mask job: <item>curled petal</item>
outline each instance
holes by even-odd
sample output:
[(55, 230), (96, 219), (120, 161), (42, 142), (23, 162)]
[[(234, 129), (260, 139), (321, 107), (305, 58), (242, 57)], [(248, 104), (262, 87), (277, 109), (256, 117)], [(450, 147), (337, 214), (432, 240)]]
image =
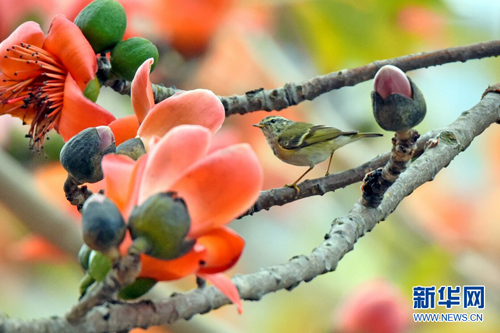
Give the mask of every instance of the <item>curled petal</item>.
[[(36, 46), (41, 47), (44, 41), (45, 37), (38, 23), (30, 21), (22, 24), (6, 39), (0, 44), (0, 71), (8, 77), (11, 78), (16, 78), (16, 80), (24, 80), (34, 76), (39, 73), (36, 70), (35, 65), (22, 62), (14, 62), (4, 57), (7, 56), (15, 56), (14, 52), (6, 50), (12, 48), (12, 46), (24, 43)], [(15, 76), (14, 72), (19, 72)]]
[(165, 135), (150, 151), (141, 187), (139, 198), (139, 203), (141, 203), (153, 194), (161, 192), (167, 191), (173, 183), (179, 179), (188, 169), (192, 165), (206, 154), (208, 147), (211, 133), (205, 127), (194, 125), (183, 125), (174, 128)]
[(141, 256), (142, 267), (140, 277), (152, 278), (161, 281), (168, 281), (178, 279), (193, 274), (198, 270), (200, 261), (203, 261), (206, 255), (206, 250), (203, 246), (195, 245), (192, 250), (185, 255), (177, 259), (171, 260), (161, 260), (145, 255)]
[(97, 64), (95, 55), (93, 50), (89, 43), (79, 28), (72, 22), (61, 15), (57, 15), (54, 19), (51, 24), (50, 28), (45, 40), (43, 48), (55, 55), (60, 59), (64, 66), (71, 74), (82, 91), (86, 88), (87, 84), (93, 79), (97, 70)]
[(67, 75), (65, 83), (63, 105), (59, 121), (56, 128), (63, 138), (66, 141), (81, 131), (89, 127), (106, 126), (116, 118), (108, 111), (86, 98), (75, 82), (71, 75)]
[(150, 75), (151, 66), (154, 61), (153, 57), (145, 61), (137, 70), (134, 78), (132, 82), (131, 91), (131, 99), (133, 107), (140, 124), (143, 121), (149, 111), (154, 105), (154, 98), (149, 73)]
[(199, 273), (212, 274), (222, 272), (232, 267), (238, 260), (243, 250), (245, 242), (244, 239), (232, 230), (226, 227), (222, 227), (213, 230), (205, 234), (197, 239), (197, 242), (202, 245), (207, 249), (207, 256), (202, 267), (198, 271)]
[(242, 312), (242, 303), (239, 294), (238, 290), (232, 281), (228, 277), (221, 273), (215, 274), (209, 274), (197, 273), (198, 276), (209, 281), (225, 295), (232, 302), (237, 306), (238, 313), (241, 314)]
[(122, 117), (113, 121), (108, 125), (111, 129), (115, 137), (115, 142), (117, 146), (125, 141), (136, 137), (136, 134), (139, 127), (139, 123), (135, 115), (128, 116)]
[(195, 90), (180, 92), (155, 105), (150, 111), (139, 128), (138, 134), (146, 143), (152, 135), (162, 136), (174, 127), (184, 124), (192, 124), (204, 126), (214, 133), (219, 129), (223, 122), (225, 117), (225, 112), (222, 104), (215, 94), (208, 90), (200, 89)]
[(238, 144), (230, 147), (218, 150), (196, 164), (180, 179), (172, 185), (171, 190), (176, 191), (186, 202), (192, 221), (188, 237), (196, 238), (211, 230), (226, 224), (246, 211), (255, 201), (258, 197), (262, 186), (262, 169), (254, 153), (248, 144)]

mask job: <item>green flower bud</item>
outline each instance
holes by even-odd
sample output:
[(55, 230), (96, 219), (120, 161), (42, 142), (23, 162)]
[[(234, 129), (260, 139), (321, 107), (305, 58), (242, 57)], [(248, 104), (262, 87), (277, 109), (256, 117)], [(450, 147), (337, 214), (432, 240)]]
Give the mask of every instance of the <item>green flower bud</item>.
[(110, 258), (98, 251), (92, 251), (90, 255), (89, 262), (89, 266), (88, 273), (90, 277), (97, 281), (103, 281), (108, 273), (112, 267), (112, 263)]
[(79, 183), (93, 183), (103, 179), (103, 174), (101, 166), (101, 162), (103, 155), (116, 151), (114, 136), (111, 130), (106, 126), (101, 126), (94, 128), (88, 128), (82, 131), (68, 141), (63, 147), (60, 153), (60, 160), (62, 165), (71, 177)]
[(411, 129), (417, 125), (424, 119), (426, 112), (426, 104), (423, 95), (414, 82), (410, 79), (399, 69), (393, 66), (385, 66), (380, 69), (375, 78), (374, 90), (372, 93), (372, 101), (374, 116), (377, 122), (383, 129), (391, 131), (399, 132)]
[(116, 149), (116, 153), (128, 156), (134, 160), (136, 160), (141, 156), (146, 153), (146, 151), (143, 143), (141, 139), (139, 138), (134, 138), (126, 141), (120, 144)]
[(157, 282), (155, 279), (149, 278), (137, 278), (133, 283), (127, 286), (120, 291), (118, 295), (120, 299), (128, 300), (135, 299), (143, 295), (151, 289)]
[(176, 197), (173, 192), (155, 194), (147, 199), (142, 205), (134, 207), (129, 218), (129, 229), (134, 242), (133, 246), (142, 247), (143, 252), (158, 259), (169, 260), (177, 258), (185, 254), (193, 247), (195, 240), (185, 239), (190, 227), (190, 219), (185, 202), (181, 199)]
[(91, 248), (104, 253), (108, 253), (113, 250), (116, 250), (123, 240), (125, 236), (126, 230), (125, 222), (120, 212), (115, 204), (105, 196), (101, 194), (94, 194), (85, 201), (82, 210), (82, 230), (84, 242)]
[(92, 250), (88, 245), (84, 243), (81, 247), (78, 254), (78, 262), (79, 262), (81, 266), (85, 271), (88, 270), (89, 260), (90, 254), (92, 251)]
[(86, 97), (93, 102), (96, 102), (100, 92), (100, 84), (98, 79), (97, 76), (87, 84), (87, 86), (84, 91), (84, 96)]
[(79, 291), (81, 296), (83, 296), (86, 292), (89, 287), (96, 281), (89, 273), (85, 273), (84, 277), (80, 280), (79, 287)]
[(95, 53), (104, 53), (110, 50), (118, 43), (122, 40), (126, 30), (127, 20), (125, 10), (119, 2), (114, 0), (95, 0), (83, 9), (76, 18), (74, 22), (80, 29), (92, 47)]
[(119, 77), (129, 81), (132, 81), (138, 68), (148, 59), (153, 58), (154, 61), (151, 67), (151, 73), (153, 70), (158, 60), (159, 55), (158, 50), (155, 45), (145, 38), (133, 37), (119, 43), (115, 46), (110, 55), (110, 60), (113, 73)]

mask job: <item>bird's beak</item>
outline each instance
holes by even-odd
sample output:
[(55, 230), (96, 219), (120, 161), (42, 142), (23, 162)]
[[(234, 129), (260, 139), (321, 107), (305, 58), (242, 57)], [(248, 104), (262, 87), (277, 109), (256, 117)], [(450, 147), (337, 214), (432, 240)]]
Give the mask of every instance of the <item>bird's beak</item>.
[(260, 124), (253, 124), (254, 127), (262, 128), (265, 126), (263, 125), (259, 123)]

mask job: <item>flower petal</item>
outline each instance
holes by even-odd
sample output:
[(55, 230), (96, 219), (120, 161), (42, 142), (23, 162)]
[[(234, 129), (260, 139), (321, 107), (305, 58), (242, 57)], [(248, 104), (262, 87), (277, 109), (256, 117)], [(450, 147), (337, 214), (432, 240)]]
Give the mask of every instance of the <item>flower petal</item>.
[(0, 71), (10, 78), (14, 78), (14, 72), (18, 71), (17, 75), (15, 75), (16, 80), (24, 80), (33, 76), (34, 76), (34, 73), (39, 74), (36, 70), (36, 65), (28, 64), (24, 62), (14, 61), (4, 57), (10, 55), (15, 56), (14, 52), (6, 50), (11, 48), (15, 45), (19, 45), (23, 43), (29, 44), (41, 47), (44, 41), (45, 37), (38, 23), (30, 21), (22, 24), (6, 39), (0, 44)]
[(66, 141), (81, 131), (90, 127), (105, 126), (116, 119), (111, 113), (95, 103), (86, 98), (75, 82), (71, 75), (67, 75), (65, 83), (63, 106), (60, 118), (56, 128), (65, 141)]
[(207, 256), (204, 261), (204, 265), (199, 269), (198, 273), (212, 274), (222, 272), (232, 267), (238, 260), (243, 250), (245, 243), (244, 239), (231, 229), (226, 227), (222, 227), (211, 231), (197, 239), (197, 243), (203, 245), (207, 250)]
[(134, 78), (132, 82), (131, 91), (131, 99), (134, 111), (140, 124), (141, 124), (149, 111), (154, 105), (154, 97), (150, 79), (150, 72), (154, 59), (150, 58), (145, 61), (137, 70)]
[(108, 125), (111, 129), (115, 137), (115, 142), (117, 146), (125, 141), (136, 137), (137, 131), (139, 127), (139, 123), (135, 115), (124, 116), (113, 121)]
[(196, 164), (180, 179), (172, 185), (171, 190), (176, 191), (186, 202), (192, 222), (188, 237), (195, 238), (210, 230), (226, 224), (246, 211), (258, 198), (262, 185), (262, 169), (253, 151), (248, 144), (238, 144), (230, 147), (218, 150)]
[(238, 290), (232, 281), (228, 277), (221, 273), (215, 274), (203, 274), (197, 273), (198, 276), (209, 281), (227, 297), (231, 302), (237, 306), (237, 310), (240, 315), (243, 309), (242, 308), (242, 304), (240, 296)]
[(149, 112), (139, 128), (138, 134), (146, 143), (152, 135), (162, 136), (166, 133), (173, 127), (184, 124), (192, 124), (201, 125), (208, 128), (214, 133), (221, 127), (225, 117), (225, 112), (222, 104), (215, 94), (208, 90), (199, 89), (195, 90), (180, 92), (155, 105)]
[(168, 281), (178, 279), (195, 273), (199, 267), (200, 261), (204, 260), (206, 254), (206, 250), (203, 246), (195, 245), (192, 250), (182, 257), (172, 260), (161, 260), (143, 254), (141, 257), (142, 268), (139, 276), (142, 277), (152, 278), (161, 281)]
[(127, 156), (115, 154), (108, 154), (103, 157), (102, 162), (102, 167), (104, 176), (105, 190), (106, 196), (116, 204), (126, 220), (132, 208), (137, 202), (140, 181), (147, 159), (147, 155), (143, 155), (136, 162)]
[(97, 70), (97, 64), (96, 57), (92, 48), (80, 29), (72, 22), (61, 15), (57, 15), (52, 22), (44, 43), (43, 48), (58, 57), (64, 66), (71, 74), (82, 91), (86, 88), (87, 84), (93, 79)]
[(141, 186), (139, 197), (139, 203), (143, 202), (150, 196), (156, 193), (167, 191), (171, 185), (181, 177), (186, 171), (192, 165), (206, 154), (209, 144), (211, 134), (209, 130), (204, 127), (196, 125), (183, 125), (174, 128), (170, 131), (150, 150), (147, 164)]

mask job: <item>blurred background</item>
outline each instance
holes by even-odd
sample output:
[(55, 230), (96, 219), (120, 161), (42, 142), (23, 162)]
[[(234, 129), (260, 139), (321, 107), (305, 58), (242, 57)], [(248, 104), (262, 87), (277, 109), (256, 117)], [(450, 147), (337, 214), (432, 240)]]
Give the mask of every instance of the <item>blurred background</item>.
[[(244, 313), (238, 316), (234, 305), (165, 328), (151, 328), (151, 332), (494, 332), (500, 331), (500, 212), (496, 206), (500, 200), (500, 133), (494, 124), (431, 182), (424, 185), (403, 201), (394, 213), (357, 243), (354, 250), (342, 259), (336, 271), (302, 284), (291, 292), (283, 291), (268, 295), (258, 302), (244, 302)], [(160, 49), (160, 60), (152, 77), (153, 82), (184, 89), (207, 88), (219, 95), (242, 94), (249, 89), (282, 87), (287, 82), (300, 82), (321, 74), (364, 65), (377, 60), (500, 38), (500, 2), (487, 0), (394, 1), (380, 0), (203, 0), (170, 1), (166, 0), (120, 0), (127, 11), (129, 23), (126, 37), (141, 36), (151, 39)], [(74, 259), (41, 245), (44, 251), (23, 246), (28, 240), (42, 243), (0, 201), (0, 309), (11, 317), (32, 318), (62, 315), (77, 301), (79, 281), (83, 274)], [(360, 195), (359, 183), (321, 197), (312, 197), (232, 222), (230, 226), (243, 236), (247, 244), (241, 260), (227, 275), (251, 273), (268, 266), (284, 263), (294, 255), (307, 254), (320, 243), (335, 217), (347, 214)], [(369, 81), (353, 87), (342, 88), (278, 113), (288, 118), (332, 126), (347, 130), (379, 131), (385, 138), (361, 141), (337, 151), (333, 159), (332, 170), (338, 172), (358, 165), (390, 149), (391, 134), (380, 129), (373, 119), (370, 98), (373, 82)], [(425, 94), (428, 116), (416, 129), (421, 133), (448, 125), (464, 111), (475, 105), (488, 85), (500, 81), (500, 60), (493, 58), (445, 65), (407, 73)], [(0, 146), (34, 177), (38, 186), (32, 195), (41, 195), (50, 204), (78, 217), (76, 209), (66, 204), (62, 187), (65, 175), (57, 160), (63, 141), (56, 133), (52, 134), (43, 154), (32, 154), (28, 148), (27, 127), (7, 115), (0, 118)], [(484, 285), (487, 289), (485, 310), (439, 307), (419, 312), (483, 313), (483, 323), (413, 323), (412, 286)], [(285, 164), (273, 156), (261, 132), (252, 126), (270, 113), (256, 112), (243, 116), (230, 116), (218, 135), (229, 142), (249, 142), (255, 150), (264, 168), (264, 189), (279, 187), (296, 179), (306, 169)], [(89, 1), (51, 0), (1, 0), (0, 5), (0, 39), (5, 39), (22, 21), (38, 21), (46, 31), (54, 15), (63, 13), (72, 20)], [(129, 98), (104, 87), (97, 102), (118, 116), (133, 113)], [(196, 283), (190, 278), (175, 282), (158, 284), (149, 296), (156, 297), (193, 288)], [(327, 168), (326, 162), (316, 167), (306, 178), (321, 177)]]

